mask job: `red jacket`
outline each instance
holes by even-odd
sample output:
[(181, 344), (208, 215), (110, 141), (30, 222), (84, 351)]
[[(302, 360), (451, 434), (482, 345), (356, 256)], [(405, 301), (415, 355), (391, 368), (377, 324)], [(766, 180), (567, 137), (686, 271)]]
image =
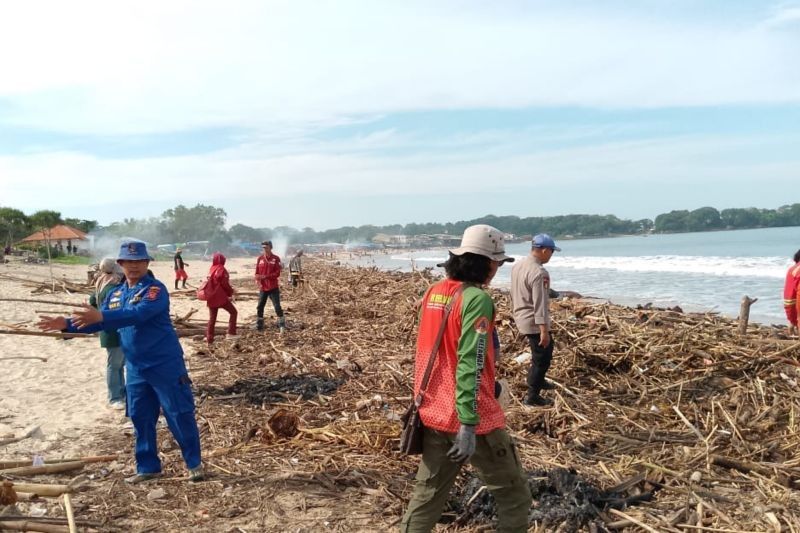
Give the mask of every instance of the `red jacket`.
[(255, 278), (259, 285), (261, 291), (267, 292), (278, 288), (280, 275), (282, 267), (280, 257), (274, 254), (270, 254), (267, 258), (263, 254), (258, 257), (256, 267)]
[(800, 283), (800, 261), (788, 269), (786, 277), (783, 296), (784, 298), (784, 309), (788, 320), (791, 325), (798, 325), (798, 305), (797, 298), (798, 286)]
[(233, 289), (229, 281), (229, 274), (225, 267), (226, 257), (217, 251), (213, 256), (212, 263), (209, 273), (209, 281), (206, 291), (208, 295), (207, 307), (221, 307), (225, 305), (233, 294)]

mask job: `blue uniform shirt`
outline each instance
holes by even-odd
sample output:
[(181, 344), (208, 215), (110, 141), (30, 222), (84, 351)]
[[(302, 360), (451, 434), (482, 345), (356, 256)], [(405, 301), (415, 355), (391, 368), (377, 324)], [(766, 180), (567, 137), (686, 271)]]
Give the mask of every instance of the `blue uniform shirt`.
[(125, 281), (109, 292), (102, 304), (103, 322), (79, 329), (75, 328), (69, 319), (67, 331), (74, 332), (94, 332), (102, 330), (118, 330), (122, 348), (128, 363), (140, 369), (145, 369), (164, 364), (183, 364), (183, 351), (170, 318), (169, 307), (169, 296), (166, 287), (152, 276), (146, 274), (131, 288)]

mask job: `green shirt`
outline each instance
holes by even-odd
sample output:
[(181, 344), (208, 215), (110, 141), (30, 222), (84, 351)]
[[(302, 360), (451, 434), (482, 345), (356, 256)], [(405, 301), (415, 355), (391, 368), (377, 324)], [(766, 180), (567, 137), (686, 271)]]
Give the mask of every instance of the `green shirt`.
[[(106, 331), (102, 329), (99, 333), (101, 347), (106, 348), (113, 348), (120, 347), (120, 337), (116, 330)], [(89, 304), (98, 309), (105, 300), (107, 296), (113, 289), (117, 287), (117, 284), (109, 283), (103, 289), (100, 293), (98, 298), (95, 293), (90, 294)]]

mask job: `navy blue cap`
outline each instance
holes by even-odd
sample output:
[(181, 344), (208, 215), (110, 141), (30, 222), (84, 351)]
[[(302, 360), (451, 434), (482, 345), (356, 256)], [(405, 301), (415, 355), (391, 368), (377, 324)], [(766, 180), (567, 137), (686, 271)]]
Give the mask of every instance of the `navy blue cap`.
[(153, 258), (148, 254), (145, 243), (141, 241), (129, 241), (121, 243), (120, 251), (117, 260), (153, 260)]
[(547, 234), (538, 234), (532, 238), (532, 248), (548, 248), (552, 249), (556, 251), (561, 251), (560, 247), (557, 247), (553, 239)]

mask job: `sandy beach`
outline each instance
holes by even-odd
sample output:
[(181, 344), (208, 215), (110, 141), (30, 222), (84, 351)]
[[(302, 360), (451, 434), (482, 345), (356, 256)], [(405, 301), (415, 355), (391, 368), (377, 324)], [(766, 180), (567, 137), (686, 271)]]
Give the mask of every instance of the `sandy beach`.
[[(75, 338), (67, 340), (32, 336), (0, 335), (0, 431), (0, 438), (20, 437), (37, 428), (30, 438), (6, 446), (2, 455), (23, 455), (64, 456), (100, 453), (94, 448), (95, 436), (123, 430), (126, 420), (123, 414), (108, 407), (105, 377), (106, 351), (100, 347), (98, 338)], [(0, 302), (0, 329), (23, 327), (32, 329), (39, 315), (63, 312), (70, 308), (45, 303), (9, 302)], [(88, 294), (45, 293), (31, 294), (32, 288), (18, 281), (0, 277), (0, 293), (5, 298), (60, 301), (80, 303), (88, 301)], [(43, 283), (50, 278), (50, 266), (13, 261), (0, 267), (0, 273)], [(87, 265), (54, 265), (53, 272), (55, 279), (81, 283), (86, 281)], [(194, 316), (205, 320), (207, 316), (204, 303), (189, 298), (176, 298), (171, 301), (171, 312), (175, 315), (184, 315), (194, 308), (199, 312)], [(189, 286), (196, 286), (208, 271), (211, 261), (191, 260), (189, 270)], [(173, 270), (170, 262), (161, 261), (150, 264), (153, 271), (172, 290)], [(243, 275), (254, 267), (254, 259), (240, 258), (231, 260), (228, 266), (232, 276)], [(184, 340), (183, 345), (190, 370), (194, 350), (192, 341)], [(240, 324), (255, 312), (253, 307), (240, 310)], [(224, 311), (220, 319), (228, 320)], [(16, 359), (31, 357), (46, 359)]]

